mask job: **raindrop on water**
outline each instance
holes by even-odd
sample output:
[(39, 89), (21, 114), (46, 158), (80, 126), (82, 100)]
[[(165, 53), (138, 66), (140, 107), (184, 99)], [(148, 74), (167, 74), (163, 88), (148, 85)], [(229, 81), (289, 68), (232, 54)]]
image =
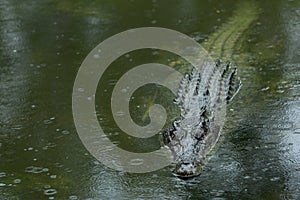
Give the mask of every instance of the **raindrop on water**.
[(122, 111), (119, 111), (114, 114), (117, 116), (124, 116), (126, 114)]
[(63, 130), (62, 132), (65, 136), (66, 135), (71, 133), (67, 130)]
[(42, 122), (46, 125), (48, 125), (52, 123), (52, 120), (48, 119), (46, 120), (45, 120)]
[(278, 177), (274, 177), (269, 180), (272, 181), (272, 182), (280, 180), (280, 178)]
[(80, 92), (84, 92), (85, 91), (84, 88), (78, 88), (79, 93)]
[(57, 177), (57, 175), (50, 175), (51, 180), (52, 179), (56, 179)]
[(44, 191), (44, 194), (48, 196), (53, 195), (57, 193), (56, 189), (48, 189)]
[(77, 196), (73, 195), (71, 196), (69, 196), (69, 200), (77, 200), (79, 198)]
[(33, 166), (30, 166), (26, 168), (25, 171), (25, 172), (30, 173), (35, 173), (36, 174), (46, 172), (48, 171), (48, 168), (37, 167)]
[(49, 185), (44, 185), (44, 188), (47, 189), (51, 188), (51, 186)]
[(141, 165), (145, 162), (143, 161), (145, 160), (137, 158), (135, 159), (131, 159), (130, 161), (130, 165), (135, 165), (133, 166)]
[(294, 130), (294, 134), (300, 134), (300, 128)]
[(7, 176), (6, 175), (6, 173), (4, 172), (0, 172), (0, 178), (3, 177)]
[(15, 179), (13, 182), (17, 184), (20, 183), (21, 183), (21, 179)]
[(93, 58), (98, 59), (100, 58), (100, 55), (99, 54), (95, 54), (94, 53)]

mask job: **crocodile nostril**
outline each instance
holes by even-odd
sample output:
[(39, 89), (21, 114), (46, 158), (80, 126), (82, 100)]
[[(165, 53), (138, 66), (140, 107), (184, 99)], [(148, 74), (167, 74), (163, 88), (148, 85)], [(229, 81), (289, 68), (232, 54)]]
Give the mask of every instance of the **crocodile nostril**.
[(186, 163), (182, 163), (182, 165), (187, 165), (192, 164), (188, 162), (184, 162)]

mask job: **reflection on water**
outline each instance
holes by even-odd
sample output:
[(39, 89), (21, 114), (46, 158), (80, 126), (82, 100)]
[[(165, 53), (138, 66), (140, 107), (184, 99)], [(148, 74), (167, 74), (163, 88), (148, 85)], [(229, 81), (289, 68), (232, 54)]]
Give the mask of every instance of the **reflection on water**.
[[(254, 27), (246, 33), (242, 43), (242, 47), (236, 55), (239, 72), (244, 84), (240, 93), (228, 109), (228, 115), (223, 141), (212, 156), (202, 175), (190, 180), (180, 180), (171, 174), (172, 166), (161, 170), (145, 174), (128, 174), (111, 170), (97, 161), (85, 150), (76, 133), (71, 112), (71, 93), (77, 70), (85, 56), (92, 48), (109, 36), (133, 27), (150, 26), (160, 26), (177, 30), (189, 35), (201, 42), (213, 32), (232, 15), (236, 1), (159, 1), (107, 1), (82, 3), (82, 1), (58, 1), (26, 2), (2, 0), (0, 4), (0, 58), (1, 62), (0, 73), (0, 189), (1, 199), (55, 199), (130, 199), (134, 198), (185, 199), (253, 199), (299, 199), (300, 173), (300, 95), (299, 91), (300, 47), (300, 5), (297, 1), (284, 2), (279, 0), (272, 3), (257, 3), (263, 11)], [(109, 90), (116, 82), (117, 78), (130, 67), (153, 60), (169, 63), (176, 59), (172, 57), (164, 58), (167, 54), (158, 52), (154, 54), (128, 55), (119, 59), (108, 73), (104, 81), (108, 85), (98, 97), (109, 106)], [(113, 140), (129, 141), (126, 145), (137, 151), (141, 148), (156, 148), (159, 144), (159, 137), (154, 138), (139, 145), (125, 134), (119, 132), (110, 119), (100, 113), (99, 120), (106, 124)], [(151, 89), (145, 97), (153, 95)], [(103, 104), (97, 104), (100, 111)], [(239, 56), (246, 59), (238, 60)]]

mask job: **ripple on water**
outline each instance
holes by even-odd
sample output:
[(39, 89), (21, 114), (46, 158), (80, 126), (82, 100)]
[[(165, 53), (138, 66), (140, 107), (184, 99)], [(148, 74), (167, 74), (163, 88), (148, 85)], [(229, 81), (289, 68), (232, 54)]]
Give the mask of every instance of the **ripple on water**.
[(280, 180), (280, 177), (274, 177), (269, 180), (272, 181), (272, 182)]
[(33, 173), (37, 174), (40, 173), (47, 172), (50, 170), (48, 168), (38, 167), (32, 166), (30, 166), (26, 168), (25, 171), (25, 172), (29, 173)]
[(0, 172), (0, 179), (2, 177), (6, 177), (6, 173), (4, 172)]
[(45, 120), (42, 122), (46, 125), (52, 124), (55, 119), (55, 117), (51, 117), (51, 118)]
[(131, 159), (129, 163), (130, 163), (130, 165), (136, 166), (141, 165), (145, 162), (144, 161), (143, 159), (136, 158), (138, 159)]
[(62, 132), (65, 136), (66, 135), (71, 133), (67, 130), (63, 130)]
[(21, 183), (21, 179), (16, 179), (13, 181), (16, 185), (17, 184)]
[(44, 195), (48, 196), (52, 195), (54, 195), (58, 192), (57, 191), (56, 189), (47, 189), (45, 190), (44, 191)]
[(210, 191), (210, 194), (215, 197), (222, 197), (224, 195), (225, 191), (221, 190), (214, 190)]
[(52, 179), (56, 179), (57, 177), (57, 175), (50, 175), (51, 180)]
[(294, 134), (300, 134), (300, 128), (298, 128), (294, 130)]

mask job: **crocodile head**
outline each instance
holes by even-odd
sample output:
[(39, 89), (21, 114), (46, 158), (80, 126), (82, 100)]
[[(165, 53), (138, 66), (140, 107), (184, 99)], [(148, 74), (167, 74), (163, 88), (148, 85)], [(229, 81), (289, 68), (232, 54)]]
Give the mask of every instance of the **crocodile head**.
[[(208, 142), (207, 137), (208, 131), (208, 119), (203, 116), (207, 116), (204, 111), (200, 116), (198, 112), (198, 114), (197, 121), (190, 118), (190, 120), (175, 121), (173, 124), (173, 128), (168, 131), (167, 134), (170, 139), (168, 145), (174, 154), (175, 160), (176, 165), (174, 171), (175, 175), (181, 178), (189, 178), (194, 176), (198, 176), (202, 171), (202, 167), (204, 163), (205, 158), (205, 153), (207, 146), (206, 142)], [(189, 125), (185, 124), (189, 122)], [(195, 117), (196, 113), (193, 114)]]
[(175, 161), (176, 165), (174, 171), (173, 171), (175, 175), (181, 178), (189, 178), (194, 176), (198, 176), (202, 171), (202, 166), (204, 162), (203, 155), (203, 143), (202, 138), (197, 137), (202, 129), (200, 129), (201, 124), (198, 125), (199, 128), (196, 128), (197, 126), (191, 127), (184, 126), (176, 127), (176, 129), (172, 129), (167, 133), (173, 138), (170, 140), (168, 145), (172, 151), (175, 155), (176, 160)]

